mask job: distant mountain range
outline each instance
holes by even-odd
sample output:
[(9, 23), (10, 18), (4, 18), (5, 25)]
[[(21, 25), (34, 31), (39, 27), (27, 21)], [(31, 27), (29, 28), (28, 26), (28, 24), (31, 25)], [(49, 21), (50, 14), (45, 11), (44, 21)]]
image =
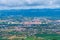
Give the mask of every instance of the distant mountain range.
[(27, 9), (15, 10), (11, 9), (13, 10), (0, 10), (0, 17), (4, 16), (8, 16), (12, 15), (16, 16), (17, 15), (21, 15), (29, 17), (44, 17), (42, 16), (49, 17), (60, 17), (60, 9)]

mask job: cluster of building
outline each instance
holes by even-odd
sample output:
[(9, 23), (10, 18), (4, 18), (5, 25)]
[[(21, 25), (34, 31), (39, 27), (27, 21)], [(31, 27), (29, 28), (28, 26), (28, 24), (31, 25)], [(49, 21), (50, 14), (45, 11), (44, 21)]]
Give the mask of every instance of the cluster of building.
[[(6, 20), (0, 20), (0, 28), (4, 27), (2, 28), (11, 29), (11, 28), (17, 31), (20, 31), (20, 32), (26, 32), (27, 33), (28, 32), (28, 35), (32, 35), (37, 33), (53, 33), (53, 32), (55, 33), (55, 32), (60, 31), (60, 30), (57, 29), (60, 28), (60, 21), (59, 20), (50, 20), (46, 18), (34, 17), (33, 18), (30, 18), (30, 17), (17, 18), (16, 20), (14, 18), (12, 18), (9, 20), (9, 19), (8, 20), (6, 19)], [(19, 19), (17, 20), (17, 19)], [(19, 21), (18, 21), (19, 20)], [(59, 25), (58, 25), (59, 24)]]

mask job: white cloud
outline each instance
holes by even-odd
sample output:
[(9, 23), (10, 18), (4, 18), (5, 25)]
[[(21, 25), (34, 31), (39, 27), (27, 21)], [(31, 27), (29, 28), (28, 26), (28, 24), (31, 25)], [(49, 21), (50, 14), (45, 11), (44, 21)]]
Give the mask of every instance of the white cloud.
[(60, 6), (60, 1), (58, 0), (0, 0), (0, 9), (15, 9), (13, 8), (18, 9), (20, 9), (23, 8), (21, 9), (25, 8), (23, 9), (28, 8), (59, 8)]

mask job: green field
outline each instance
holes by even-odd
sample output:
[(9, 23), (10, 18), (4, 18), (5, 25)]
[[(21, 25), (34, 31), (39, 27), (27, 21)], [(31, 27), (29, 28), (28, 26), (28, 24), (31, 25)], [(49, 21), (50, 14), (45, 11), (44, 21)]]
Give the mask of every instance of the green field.
[[(24, 38), (20, 37), (16, 37), (12, 39), (12, 40), (56, 40), (60, 40), (60, 35), (56, 34), (38, 34), (35, 36), (29, 36), (25, 38), (23, 37)], [(0, 40), (7, 40), (11, 40), (11, 39), (8, 39), (8, 36), (7, 38), (5, 37), (5, 39), (4, 38), (4, 37), (0, 37)]]

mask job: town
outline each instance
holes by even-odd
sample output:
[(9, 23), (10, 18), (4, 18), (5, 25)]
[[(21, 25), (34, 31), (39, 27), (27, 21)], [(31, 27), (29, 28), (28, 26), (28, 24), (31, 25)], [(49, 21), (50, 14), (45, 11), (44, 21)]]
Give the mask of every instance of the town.
[[(11, 16), (9, 16), (5, 18), (0, 18), (0, 39), (3, 40), (29, 40), (28, 38), (32, 38), (30, 40), (45, 40), (49, 40), (49, 38), (48, 39), (44, 39), (42, 36), (50, 35), (50, 37), (53, 36), (51, 37), (55, 36), (56, 37), (57, 35), (57, 38), (60, 37), (60, 20), (58, 19), (55, 20), (51, 18), (47, 17), (26, 17), (19, 15), (18, 14), (15, 18), (12, 14)], [(55, 40), (55, 38), (51, 39), (50, 40)], [(40, 36), (39, 37), (39, 35), (40, 35)], [(37, 37), (38, 37), (38, 38), (37, 39)], [(46, 38), (47, 38), (47, 37), (46, 36)], [(57, 39), (56, 38), (56, 40), (57, 40)]]

